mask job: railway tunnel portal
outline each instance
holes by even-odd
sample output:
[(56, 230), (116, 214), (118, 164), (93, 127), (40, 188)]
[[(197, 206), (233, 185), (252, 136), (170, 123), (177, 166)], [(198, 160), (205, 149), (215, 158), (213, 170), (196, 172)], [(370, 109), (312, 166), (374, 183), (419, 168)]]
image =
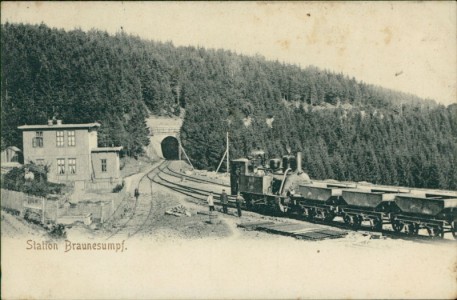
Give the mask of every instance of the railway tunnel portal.
[(180, 148), (180, 139), (179, 135), (182, 124), (183, 118), (179, 117), (166, 117), (152, 116), (147, 119), (147, 122), (150, 133), (149, 137), (150, 143), (146, 150), (148, 156), (152, 158), (157, 157), (169, 160), (177, 160), (182, 158), (183, 152)]
[(167, 159), (168, 160), (176, 160), (180, 159), (180, 155), (179, 150), (180, 152), (180, 147), (179, 142), (177, 138), (173, 136), (168, 136), (163, 139), (161, 143), (161, 147), (163, 158)]

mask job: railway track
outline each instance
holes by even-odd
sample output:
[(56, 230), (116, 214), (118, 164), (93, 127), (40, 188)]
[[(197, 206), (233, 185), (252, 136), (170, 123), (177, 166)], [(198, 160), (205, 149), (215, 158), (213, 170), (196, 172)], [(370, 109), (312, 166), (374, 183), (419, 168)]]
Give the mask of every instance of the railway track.
[(164, 169), (168, 171), (170, 175), (181, 178), (185, 178), (185, 179), (199, 183), (205, 183), (219, 185), (228, 188), (230, 188), (230, 185), (222, 184), (222, 183), (210, 180), (203, 179), (196, 177), (190, 176), (176, 171), (171, 169), (169, 165)]
[[(206, 204), (206, 199), (211, 191), (215, 197), (214, 203), (219, 205), (220, 203), (217, 198), (222, 194), (217, 192), (210, 188), (204, 189), (198, 187), (194, 187), (184, 184), (165, 178), (162, 174), (166, 174), (167, 175), (175, 178), (181, 180), (181, 173), (171, 172), (167, 172), (164, 170), (171, 170), (166, 167), (162, 169), (164, 172), (158, 174), (158, 175), (153, 182), (185, 195), (197, 200), (201, 201), (201, 204)], [(218, 186), (218, 191), (228, 186), (220, 184), (214, 182), (200, 179), (196, 179), (194, 182), (210, 184), (214, 186)], [(234, 203), (230, 203), (235, 201), (235, 197), (229, 196), (229, 206), (235, 206)]]
[[(201, 204), (206, 204), (206, 198), (211, 191), (215, 196), (215, 204), (220, 206), (220, 202), (217, 199), (221, 194), (210, 189), (205, 189), (194, 187), (164, 178), (163, 174), (164, 174), (174, 177), (179, 180), (181, 180), (183, 174), (180, 173), (173, 170), (168, 165), (164, 168), (164, 172), (158, 174), (157, 178), (154, 182), (170, 189), (197, 200), (201, 201)], [(412, 235), (402, 232), (397, 232), (389, 229), (375, 230), (369, 226), (363, 225), (355, 231), (368, 232), (371, 234), (379, 234), (388, 238), (409, 240), (422, 242), (439, 241), (453, 243), (455, 243), (455, 240), (445, 239), (438, 237), (432, 237), (424, 235)], [(346, 224), (342, 221), (332, 220), (334, 221), (327, 222), (316, 220), (310, 220), (299, 216), (279, 215), (275, 215), (272, 216), (283, 217), (289, 217), (297, 220), (335, 227), (347, 230), (354, 231), (352, 227)], [(217, 185), (221, 188), (227, 187), (227, 185), (223, 185), (216, 182), (193, 177), (188, 175), (184, 175), (185, 178), (193, 182), (206, 184)], [(229, 195), (229, 207), (235, 207), (235, 198)]]
[[(116, 230), (109, 235), (107, 239), (128, 239), (134, 236), (143, 230), (145, 226), (151, 219), (154, 208), (157, 204), (152, 193), (153, 189), (152, 184), (155, 183), (168, 188), (172, 190), (203, 202), (206, 201), (206, 198), (210, 191), (197, 188), (193, 188), (173, 182), (164, 178), (161, 173), (167, 174), (176, 178), (180, 179), (179, 173), (172, 171), (169, 167), (169, 161), (162, 161), (149, 172), (142, 176), (137, 186), (138, 189), (144, 180), (149, 180), (150, 185), (149, 189), (150, 193), (141, 192), (141, 196), (136, 200), (132, 209), (132, 213), (128, 216), (126, 220), (122, 220), (116, 227)], [(195, 179), (193, 182), (218, 184), (216, 183), (200, 179)], [(120, 210), (123, 206), (119, 205), (113, 215)], [(165, 171), (169, 169), (169, 173)]]
[[(220, 205), (219, 197), (220, 193), (214, 190), (217, 185), (218, 191), (229, 186), (212, 181), (194, 177), (182, 174), (171, 169), (169, 161), (163, 161), (146, 174), (139, 180), (138, 188), (144, 180), (148, 179), (150, 183), (150, 191), (149, 195), (142, 191), (142, 196), (135, 202), (132, 214), (123, 222), (118, 226), (117, 230), (110, 235), (107, 239), (116, 238), (120, 238), (127, 239), (135, 235), (142, 230), (150, 218), (155, 205), (154, 198), (152, 192), (152, 184), (154, 183), (191, 198), (195, 200), (197, 204), (206, 205), (206, 199), (211, 191), (215, 197), (214, 201), (215, 205)], [(398, 239), (410, 240), (422, 242), (438, 241), (449, 242), (456, 242), (452, 240), (419, 235), (412, 236), (405, 233), (386, 229), (379, 231), (373, 229), (368, 226), (362, 226), (356, 231), (367, 232), (374, 235), (378, 234), (389, 238)], [(335, 220), (329, 222), (325, 222), (317, 220), (311, 220), (298, 216), (269, 214), (276, 217), (286, 217), (306, 222), (330, 226), (353, 231), (354, 229), (343, 222)], [(228, 206), (234, 208), (235, 207), (235, 198), (229, 195), (229, 201)], [(210, 186), (207, 188), (196, 187), (188, 184), (204, 184)], [(183, 177), (188, 181), (186, 185), (181, 181)], [(165, 178), (167, 176), (172, 178)]]
[[(166, 161), (162, 161), (150, 171), (142, 176), (138, 183), (137, 188), (139, 189), (141, 184), (146, 178), (149, 179), (150, 187), (150, 192), (148, 193), (142, 191), (141, 195), (136, 199), (131, 213), (126, 220), (121, 220), (121, 223), (116, 226), (116, 230), (109, 235), (107, 239), (121, 239), (125, 240), (130, 238), (134, 236), (143, 229), (151, 215), (155, 204), (153, 193), (152, 184), (152, 180), (162, 171), (161, 166), (169, 164), (170, 163)], [(120, 204), (116, 210), (120, 209), (121, 205)]]

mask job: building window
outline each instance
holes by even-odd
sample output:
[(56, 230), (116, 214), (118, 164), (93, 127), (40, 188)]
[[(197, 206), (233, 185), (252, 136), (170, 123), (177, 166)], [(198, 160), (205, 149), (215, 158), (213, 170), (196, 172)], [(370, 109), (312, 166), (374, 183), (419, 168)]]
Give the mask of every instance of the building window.
[(107, 160), (105, 159), (101, 159), (101, 171), (103, 172), (107, 172)]
[(75, 131), (73, 130), (71, 131), (67, 131), (68, 139), (68, 146), (75, 146)]
[(68, 166), (69, 174), (76, 174), (76, 159), (74, 158), (69, 158), (68, 161)]
[(57, 171), (58, 175), (64, 175), (65, 173), (65, 159), (57, 159)]
[(32, 140), (32, 145), (34, 148), (39, 147), (39, 148), (43, 147), (43, 133), (42, 131), (38, 131), (37, 130), (36, 135)]
[(56, 131), (56, 135), (57, 147), (63, 147), (64, 145), (64, 131)]
[(44, 159), (36, 159), (36, 165), (40, 166), (44, 166), (45, 164)]

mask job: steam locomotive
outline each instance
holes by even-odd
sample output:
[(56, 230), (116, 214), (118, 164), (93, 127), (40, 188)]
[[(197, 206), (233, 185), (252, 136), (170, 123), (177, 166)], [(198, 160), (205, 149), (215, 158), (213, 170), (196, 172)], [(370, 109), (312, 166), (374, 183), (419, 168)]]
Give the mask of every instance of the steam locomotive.
[(363, 226), (369, 226), (372, 230), (381, 231), (386, 226), (397, 232), (401, 232), (411, 235), (421, 235), (425, 232), (432, 237), (444, 237), (444, 233), (451, 233), (456, 239), (457, 209), (457, 193), (449, 191), (434, 193), (424, 190), (395, 187), (383, 187), (366, 184), (331, 181), (313, 181), (302, 169), (302, 156), (300, 152), (296, 156), (286, 155), (281, 158), (274, 158), (267, 161), (263, 151), (258, 150), (251, 153), (250, 157), (232, 160), (230, 172), (231, 195), (239, 194), (244, 198), (246, 209), (268, 214), (277, 214), (301, 218), (312, 221), (331, 223), (337, 218), (342, 219), (346, 225), (356, 230)]

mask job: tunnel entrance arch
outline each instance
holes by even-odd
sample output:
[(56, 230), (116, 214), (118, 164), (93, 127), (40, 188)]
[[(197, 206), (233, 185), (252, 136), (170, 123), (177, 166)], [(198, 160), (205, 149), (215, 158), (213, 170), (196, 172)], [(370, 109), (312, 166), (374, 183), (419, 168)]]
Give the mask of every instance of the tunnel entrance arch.
[(178, 160), (179, 158), (179, 143), (177, 138), (172, 136), (167, 136), (169, 137), (164, 138), (162, 142), (161, 143), (161, 147), (162, 153), (164, 158), (168, 160)]

